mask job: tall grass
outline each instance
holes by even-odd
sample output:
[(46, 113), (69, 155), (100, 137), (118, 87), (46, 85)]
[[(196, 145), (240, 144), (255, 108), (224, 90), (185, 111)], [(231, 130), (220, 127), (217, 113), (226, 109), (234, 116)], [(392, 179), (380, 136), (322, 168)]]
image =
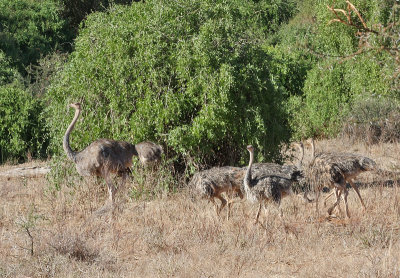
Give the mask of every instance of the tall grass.
[[(400, 273), (399, 259), (400, 233), (400, 187), (395, 180), (389, 188), (376, 173), (360, 177), (360, 182), (376, 185), (361, 187), (361, 193), (367, 206), (367, 211), (363, 212), (356, 195), (351, 191), (349, 197), (349, 206), (352, 213), (352, 219), (345, 219), (337, 212), (338, 218), (326, 219), (326, 208), (320, 205), (321, 214), (318, 218), (314, 206), (305, 203), (296, 195), (285, 198), (282, 203), (283, 219), (272, 205), (260, 217), (261, 226), (253, 224), (257, 207), (245, 201), (238, 201), (233, 205), (230, 220), (225, 219), (226, 208), (218, 218), (211, 203), (201, 199), (193, 199), (182, 188), (185, 184), (170, 182), (169, 169), (160, 168), (155, 170), (134, 168), (133, 176), (117, 196), (117, 208), (114, 215), (93, 213), (107, 200), (107, 191), (104, 183), (95, 179), (60, 179), (60, 187), (47, 194), (53, 180), (41, 178), (24, 180), (14, 179), (10, 180), (0, 179), (0, 276), (5, 277), (398, 277)], [(343, 149), (365, 153), (373, 158), (385, 169), (389, 164), (380, 163), (386, 157), (385, 152), (399, 152), (400, 146), (395, 144), (390, 145), (391, 150), (383, 150), (383, 145), (368, 147), (362, 144), (347, 145), (341, 142)], [(338, 148), (338, 142), (327, 141), (316, 145), (327, 150)], [(143, 193), (132, 196), (140, 187)], [(398, 157), (393, 163), (400, 163)], [(24, 227), (28, 227), (30, 236)], [(31, 242), (34, 246), (32, 255)]]

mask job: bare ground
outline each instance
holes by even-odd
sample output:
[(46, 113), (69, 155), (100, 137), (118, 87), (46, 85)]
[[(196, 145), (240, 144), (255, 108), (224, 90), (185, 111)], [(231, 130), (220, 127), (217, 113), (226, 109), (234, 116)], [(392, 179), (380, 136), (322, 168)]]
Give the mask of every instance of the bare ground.
[[(400, 172), (400, 146), (396, 144), (384, 144), (369, 146), (334, 140), (317, 142), (317, 150), (329, 151), (336, 150), (361, 153), (375, 159), (382, 171), (378, 173), (363, 174), (358, 181), (362, 186), (360, 190), (368, 209), (364, 213), (352, 189), (349, 196), (349, 207), (352, 214), (351, 220), (341, 217), (328, 219), (322, 204), (319, 217), (312, 204), (305, 204), (301, 198), (295, 195), (285, 198), (282, 203), (284, 218), (280, 218), (275, 207), (271, 205), (261, 219), (262, 225), (253, 225), (256, 207), (242, 200), (234, 204), (231, 219), (225, 219), (226, 209), (219, 218), (210, 202), (193, 199), (184, 190), (150, 200), (137, 201), (128, 198), (129, 187), (118, 195), (118, 208), (114, 215), (110, 212), (99, 214), (94, 213), (104, 202), (107, 196), (105, 185), (93, 179), (85, 180), (75, 177), (72, 186), (61, 186), (61, 190), (55, 190), (51, 180), (44, 177), (28, 178), (12, 178), (0, 177), (0, 277), (400, 277), (400, 189), (397, 175), (389, 172)], [(0, 172), (8, 171), (12, 166), (1, 166)], [(130, 186), (135, 186), (135, 181), (131, 181)]]

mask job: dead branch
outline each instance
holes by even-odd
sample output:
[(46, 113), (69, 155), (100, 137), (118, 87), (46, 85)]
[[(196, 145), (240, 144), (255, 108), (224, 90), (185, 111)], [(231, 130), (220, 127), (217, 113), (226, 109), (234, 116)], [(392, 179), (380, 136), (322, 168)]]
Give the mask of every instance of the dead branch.
[[(348, 5), (347, 7), (347, 11), (346, 11), (342, 9), (337, 9), (332, 6), (327, 6), (328, 9), (334, 14), (335, 18), (329, 21), (328, 24), (332, 23), (333, 22), (339, 22), (346, 25), (356, 28), (360, 31), (361, 29), (363, 32), (370, 33), (378, 34), (380, 33), (376, 30), (372, 29), (368, 27), (360, 13), (350, 1), (345, 1)], [(361, 23), (361, 25), (353, 22), (351, 18), (351, 13), (353, 12), (356, 14), (359, 19)], [(346, 18), (346, 20), (342, 19), (338, 13), (342, 13)]]
[[(353, 53), (342, 58), (346, 60), (358, 55), (372, 50), (375, 51), (380, 52), (384, 51), (393, 57), (397, 65), (399, 65), (396, 69), (394, 74), (394, 78), (400, 75), (400, 49), (399, 48), (400, 34), (397, 29), (400, 22), (397, 16), (396, 20), (396, 12), (399, 7), (397, 4), (393, 8), (393, 17), (392, 22), (390, 22), (385, 26), (379, 25), (374, 28), (367, 26), (366, 22), (361, 14), (355, 6), (351, 2), (347, 0), (347, 10), (335, 8), (334, 6), (327, 6), (334, 16), (328, 23), (329, 24), (337, 22), (357, 29), (356, 36), (359, 36), (359, 43), (358, 50)], [(371, 35), (372, 34), (376, 35), (379, 41), (378, 45), (374, 45), (370, 43)], [(353, 13), (356, 15), (359, 21), (355, 22), (351, 19)], [(390, 41), (390, 44), (386, 43)]]

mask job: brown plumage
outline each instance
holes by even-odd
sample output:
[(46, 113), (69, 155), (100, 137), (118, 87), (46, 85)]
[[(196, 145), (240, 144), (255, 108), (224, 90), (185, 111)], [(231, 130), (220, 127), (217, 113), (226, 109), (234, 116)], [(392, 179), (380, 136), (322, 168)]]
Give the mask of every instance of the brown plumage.
[(347, 201), (348, 191), (346, 187), (346, 181), (350, 184), (356, 192), (364, 209), (366, 208), (357, 186), (353, 183), (353, 179), (361, 173), (367, 171), (373, 170), (376, 168), (376, 164), (372, 159), (358, 154), (337, 152), (338, 153), (321, 153), (315, 154), (314, 140), (311, 138), (312, 154), (313, 159), (308, 167), (307, 174), (309, 180), (314, 184), (314, 188), (317, 192), (317, 198), (322, 187), (326, 186), (335, 190), (336, 197), (336, 202), (328, 209), (328, 213), (331, 214), (336, 206), (339, 204), (341, 195), (343, 193), (347, 218), (350, 217)]
[[(293, 181), (298, 180), (302, 177), (302, 163), (304, 156), (304, 150), (302, 142), (294, 144), (299, 148), (300, 152), (300, 157), (297, 165), (286, 164), (282, 165), (274, 163), (254, 163), (252, 166), (252, 172), (254, 176), (261, 175), (275, 175), (284, 177), (289, 179)], [(248, 167), (243, 167), (246, 168)]]
[(117, 189), (113, 183), (112, 180), (111, 174), (116, 174), (123, 177), (123, 182), (125, 182), (127, 176), (128, 170), (132, 165), (132, 159), (133, 155), (144, 157), (143, 163), (156, 160), (161, 156), (160, 147), (150, 142), (144, 142), (136, 145), (123, 141), (119, 141), (108, 139), (99, 139), (93, 142), (82, 151), (76, 152), (71, 149), (69, 141), (69, 136), (74, 127), (81, 112), (81, 103), (74, 103), (69, 106), (75, 109), (75, 115), (72, 121), (66, 131), (63, 140), (63, 147), (69, 159), (73, 161), (79, 174), (83, 176), (100, 176), (104, 178), (108, 187), (110, 201), (113, 203), (115, 194)]
[[(238, 195), (242, 199), (243, 195), (240, 189), (242, 181), (243, 174), (243, 170), (238, 167), (224, 166), (226, 167), (216, 167), (198, 172), (194, 174), (194, 175), (189, 183), (189, 187), (193, 190), (200, 196), (208, 199), (214, 204), (216, 211), (218, 215), (224, 207), (228, 204), (228, 219), (230, 214), (231, 201), (227, 202), (226, 200), (222, 195), (222, 193), (225, 193), (231, 197), (234, 195)], [(219, 208), (215, 202), (215, 197), (221, 201), (221, 204)]]
[(161, 146), (154, 143), (152, 142), (146, 141), (136, 144), (135, 143), (135, 148), (140, 161), (142, 164), (147, 165), (160, 162), (162, 153), (163, 153), (163, 150)]
[(260, 213), (263, 204), (265, 207), (265, 202), (272, 201), (279, 206), (282, 198), (287, 195), (291, 194), (292, 191), (291, 188), (293, 180), (289, 177), (281, 176), (277, 173), (270, 173), (263, 171), (257, 171), (253, 172), (252, 165), (253, 167), (254, 151), (254, 147), (250, 145), (246, 147), (249, 152), (250, 158), (248, 168), (247, 168), (243, 182), (244, 190), (247, 199), (251, 202), (259, 202), (259, 207), (256, 216), (256, 221), (257, 224)]
[[(247, 167), (240, 168), (238, 167), (224, 166), (226, 167), (216, 167), (195, 173), (188, 186), (193, 189), (201, 196), (210, 199), (214, 204), (216, 208), (217, 214), (228, 204), (228, 219), (230, 213), (231, 201), (227, 202), (222, 195), (225, 191), (230, 198), (232, 195), (236, 195), (243, 199), (243, 180)], [(301, 173), (299, 166), (289, 165), (281, 165), (273, 163), (257, 163), (252, 165), (252, 171), (254, 176), (274, 175), (289, 179), (292, 181), (300, 177)], [(221, 202), (219, 209), (215, 202), (215, 198), (219, 199)], [(300, 148), (301, 154), (300, 165), (303, 158), (304, 152), (303, 148)], [(301, 142), (298, 146), (302, 147)]]

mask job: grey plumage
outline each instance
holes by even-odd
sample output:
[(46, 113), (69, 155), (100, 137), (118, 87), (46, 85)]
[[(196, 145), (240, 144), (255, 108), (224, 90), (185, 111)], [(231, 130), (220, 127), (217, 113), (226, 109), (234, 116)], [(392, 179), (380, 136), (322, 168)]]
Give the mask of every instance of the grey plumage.
[(136, 145), (123, 141), (119, 141), (108, 139), (98, 139), (81, 151), (73, 151), (70, 146), (69, 137), (74, 127), (81, 112), (81, 103), (74, 103), (69, 106), (75, 109), (75, 114), (73, 119), (66, 131), (63, 140), (63, 146), (68, 158), (74, 162), (78, 173), (83, 176), (100, 176), (104, 178), (108, 187), (109, 198), (113, 204), (114, 200), (114, 196), (117, 189), (112, 181), (111, 174), (116, 174), (123, 177), (123, 182), (125, 182), (128, 172), (127, 170), (132, 166), (132, 158), (134, 155), (145, 158), (143, 163), (160, 159), (162, 151), (158, 145), (150, 142), (144, 142)]
[[(300, 184), (304, 182), (303, 164), (302, 166), (304, 155), (304, 150), (302, 142), (294, 143), (297, 148), (298, 146), (300, 153), (299, 162), (295, 165), (291, 164), (287, 164), (281, 165), (274, 163), (254, 163), (252, 166), (252, 176), (258, 176), (273, 175), (286, 178), (290, 180), (292, 184), (292, 189), (294, 184)], [(245, 166), (244, 169), (248, 169)]]
[[(228, 217), (230, 210), (230, 202), (227, 202), (222, 195), (224, 192), (231, 196), (236, 195), (243, 199), (243, 192), (245, 192), (243, 185), (243, 181), (247, 168), (247, 167), (238, 168), (240, 167), (224, 166), (226, 167), (216, 167), (198, 172), (193, 176), (189, 184), (190, 188), (195, 189), (198, 195), (209, 199), (214, 203), (218, 214), (228, 203)], [(257, 163), (252, 165), (252, 173), (254, 177), (264, 177), (269, 175), (270, 182), (275, 183), (283, 182), (287, 180), (291, 183), (299, 178), (303, 175), (298, 166), (290, 165), (281, 165), (273, 163)], [(219, 209), (215, 202), (215, 197), (221, 201), (221, 205)], [(273, 187), (271, 187), (271, 192), (267, 194), (276, 194), (273, 192)], [(305, 152), (302, 151), (301, 161)]]
[[(253, 172), (254, 149), (252, 145), (247, 146), (250, 156), (249, 164), (247, 168), (243, 182), (244, 191), (247, 199), (251, 202), (258, 202), (259, 206), (256, 218), (256, 223), (257, 223), (262, 205), (265, 205), (265, 202), (272, 201), (279, 206), (282, 198), (287, 195), (291, 194), (291, 188), (294, 177), (289, 176), (279, 175), (279, 167), (271, 165), (271, 168), (264, 168), (266, 165)], [(274, 172), (274, 170), (278, 170), (278, 172)]]
[(311, 140), (312, 152), (312, 156), (313, 158), (306, 170), (307, 174), (307, 178), (313, 185), (318, 197), (321, 189), (325, 186), (334, 189), (334, 193), (336, 194), (336, 202), (328, 209), (328, 213), (331, 214), (340, 201), (341, 194), (343, 194), (347, 218), (350, 217), (347, 201), (348, 191), (346, 187), (346, 181), (350, 184), (356, 192), (364, 209), (366, 208), (357, 186), (353, 183), (353, 179), (361, 173), (366, 171), (370, 171), (376, 169), (376, 163), (372, 159), (358, 154), (337, 152), (323, 153), (315, 154), (315, 150), (314, 139)]
[[(243, 170), (238, 167), (224, 166), (226, 167), (216, 167), (198, 172), (194, 174), (189, 184), (189, 188), (195, 191), (197, 195), (210, 200), (214, 205), (216, 209), (218, 215), (224, 207), (228, 204), (228, 218), (229, 218), (231, 202), (227, 202), (225, 198), (221, 195), (224, 193), (231, 196), (236, 195), (243, 199), (243, 195), (240, 189), (242, 181), (243, 174)], [(221, 201), (221, 204), (219, 208), (215, 202), (215, 197)]]
[(162, 156), (163, 150), (161, 146), (149, 141), (145, 141), (137, 144), (135, 144), (135, 149), (141, 163), (145, 165), (148, 164), (156, 163), (160, 161)]
[(253, 175), (276, 175), (284, 177), (294, 181), (294, 180), (298, 180), (302, 175), (302, 171), (297, 166), (293, 165), (289, 165), (287, 164), (281, 165), (273, 163), (257, 163), (252, 165), (252, 171)]

